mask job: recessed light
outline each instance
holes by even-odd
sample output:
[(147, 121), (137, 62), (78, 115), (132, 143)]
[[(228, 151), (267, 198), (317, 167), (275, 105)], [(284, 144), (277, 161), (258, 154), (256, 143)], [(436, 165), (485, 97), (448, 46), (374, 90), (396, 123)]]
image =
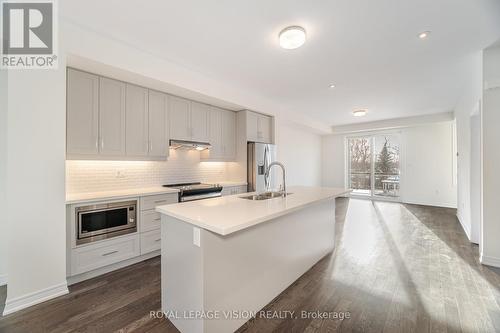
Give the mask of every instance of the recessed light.
[(329, 88), (333, 88), (332, 89), (336, 87), (336, 85), (335, 84), (331, 84), (330, 83)]
[(306, 34), (305, 29), (299, 26), (291, 26), (282, 30), (279, 35), (279, 42), (281, 47), (285, 49), (295, 49), (301, 46), (305, 43), (306, 39)]
[(424, 31), (418, 34), (419, 39), (425, 39), (430, 35), (431, 31)]
[(365, 109), (357, 109), (352, 112), (355, 117), (361, 117), (366, 115), (367, 114), (367, 110)]

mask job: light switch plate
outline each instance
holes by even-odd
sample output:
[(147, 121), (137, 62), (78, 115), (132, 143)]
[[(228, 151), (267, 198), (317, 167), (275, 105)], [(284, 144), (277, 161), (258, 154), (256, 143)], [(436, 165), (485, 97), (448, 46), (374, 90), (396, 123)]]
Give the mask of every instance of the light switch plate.
[(199, 247), (201, 246), (201, 230), (198, 228), (197, 227), (193, 227), (193, 244)]

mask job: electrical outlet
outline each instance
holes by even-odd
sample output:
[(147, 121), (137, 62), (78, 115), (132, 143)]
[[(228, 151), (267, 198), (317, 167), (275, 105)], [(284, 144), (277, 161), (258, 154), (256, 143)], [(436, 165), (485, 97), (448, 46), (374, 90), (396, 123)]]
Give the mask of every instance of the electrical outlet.
[(195, 227), (193, 227), (193, 244), (196, 246), (200, 247), (201, 245), (201, 230), (199, 228)]
[(123, 169), (118, 169), (115, 174), (116, 178), (124, 178), (126, 177), (125, 170)]

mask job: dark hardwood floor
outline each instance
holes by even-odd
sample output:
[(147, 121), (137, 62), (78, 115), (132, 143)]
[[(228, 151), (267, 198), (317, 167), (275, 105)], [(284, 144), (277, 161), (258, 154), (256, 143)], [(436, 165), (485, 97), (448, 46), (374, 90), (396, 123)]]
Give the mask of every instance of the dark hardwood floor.
[[(338, 199), (337, 203), (336, 250), (323, 259), (268, 305), (265, 310), (274, 311), (293, 310), (297, 319), (267, 319), (256, 317), (240, 328), (240, 332), (500, 332), (500, 270), (480, 265), (478, 261), (478, 247), (469, 243), (455, 216), (455, 211), (450, 209), (363, 200)], [(150, 318), (150, 311), (160, 310), (160, 259), (155, 258), (70, 287), (70, 294), (5, 317), (0, 317), (0, 332), (178, 332), (168, 320)], [(317, 311), (332, 315), (349, 314), (351, 318), (342, 320), (312, 317)], [(5, 297), (5, 286), (0, 291), (0, 305)], [(306, 318), (300, 315), (306, 310)]]

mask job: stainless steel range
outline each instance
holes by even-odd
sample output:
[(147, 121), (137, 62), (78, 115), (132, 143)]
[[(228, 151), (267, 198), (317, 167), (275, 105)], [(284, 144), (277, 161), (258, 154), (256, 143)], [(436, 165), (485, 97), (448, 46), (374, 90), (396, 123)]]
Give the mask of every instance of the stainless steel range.
[(193, 183), (188, 183), (174, 184), (162, 185), (165, 187), (173, 188), (179, 190), (179, 202), (182, 202), (198, 200), (216, 197), (220, 197), (222, 190), (222, 186), (218, 184), (205, 184), (198, 182)]

